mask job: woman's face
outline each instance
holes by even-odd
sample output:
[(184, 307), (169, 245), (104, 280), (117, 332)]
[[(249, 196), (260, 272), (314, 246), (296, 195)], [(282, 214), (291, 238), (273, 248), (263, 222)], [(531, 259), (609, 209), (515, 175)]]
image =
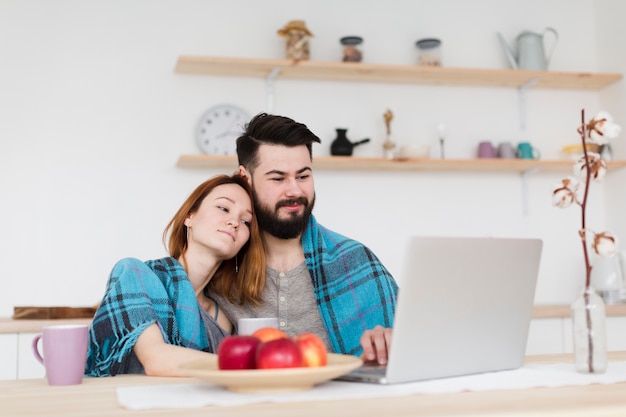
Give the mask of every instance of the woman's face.
[(250, 236), (250, 223), (253, 219), (251, 201), (245, 190), (236, 184), (224, 184), (216, 187), (205, 197), (197, 211), (189, 215), (185, 222), (188, 229), (188, 249), (193, 253), (197, 253), (198, 249), (205, 249), (222, 259), (229, 259), (234, 257), (248, 240)]

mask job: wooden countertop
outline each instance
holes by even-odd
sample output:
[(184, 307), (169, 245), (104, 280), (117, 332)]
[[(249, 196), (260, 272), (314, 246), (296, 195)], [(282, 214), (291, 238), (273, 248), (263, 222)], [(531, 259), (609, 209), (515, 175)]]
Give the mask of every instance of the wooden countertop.
[[(91, 319), (73, 319), (35, 320), (25, 319), (15, 320), (11, 318), (0, 318), (0, 334), (7, 333), (29, 333), (40, 332), (43, 327), (48, 325), (65, 324), (74, 324), (78, 323), (85, 324), (90, 324)], [(533, 308), (532, 319), (559, 318), (566, 318), (570, 317), (570, 307), (566, 305), (538, 305)], [(626, 316), (626, 304), (606, 305), (607, 317), (620, 316)]]
[[(571, 317), (570, 305), (536, 305), (533, 310), (532, 318), (566, 318)], [(626, 304), (612, 304), (610, 305), (606, 305), (606, 311), (607, 317), (620, 316), (626, 316)]]
[[(121, 408), (117, 403), (116, 388), (124, 386), (170, 384), (198, 382), (190, 378), (149, 377), (141, 375), (122, 375), (117, 377), (87, 378), (79, 385), (50, 387), (44, 379), (0, 381), (0, 402), (2, 415), (19, 416), (75, 417), (162, 416), (182, 415), (186, 417), (227, 416), (233, 417), (254, 416), (261, 417), (294, 416), (302, 417), (343, 416), (377, 417), (384, 416), (470, 416), (549, 417), (576, 416), (581, 417), (626, 416), (626, 383), (602, 384), (548, 388), (467, 392), (449, 394), (409, 395), (390, 398), (376, 398), (307, 402), (266, 403), (237, 406), (210, 406), (198, 408), (131, 410)], [(528, 357), (527, 362), (545, 363), (554, 362), (571, 362), (573, 357), (569, 355), (544, 355)], [(613, 352), (609, 354), (612, 361), (626, 361), (626, 352)]]
[(17, 320), (10, 318), (0, 318), (0, 334), (7, 333), (33, 333), (40, 332), (43, 327), (50, 325), (73, 324), (85, 324), (89, 325), (91, 323), (91, 319), (56, 319), (52, 320), (34, 319), (21, 319)]

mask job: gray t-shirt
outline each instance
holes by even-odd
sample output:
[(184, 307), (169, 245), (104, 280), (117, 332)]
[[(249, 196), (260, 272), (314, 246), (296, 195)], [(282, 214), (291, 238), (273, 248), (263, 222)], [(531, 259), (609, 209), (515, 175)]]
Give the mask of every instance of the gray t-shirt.
[(298, 266), (290, 271), (284, 273), (267, 267), (266, 272), (266, 284), (262, 296), (264, 303), (257, 307), (251, 305), (245, 306), (230, 303), (223, 298), (212, 293), (210, 297), (217, 302), (220, 310), (225, 313), (232, 323), (236, 331), (238, 318), (267, 317), (278, 317), (279, 328), (290, 336), (308, 332), (314, 333), (322, 339), (329, 350), (332, 349), (316, 303), (312, 281), (305, 262)]
[[(201, 314), (204, 322), (208, 340), (209, 342), (209, 347), (208, 351), (213, 353), (217, 353), (217, 349), (222, 340), (228, 335), (228, 332), (221, 328), (217, 322), (217, 315), (214, 319), (208, 312), (201, 308)], [(217, 312), (218, 316), (220, 312), (218, 307)]]

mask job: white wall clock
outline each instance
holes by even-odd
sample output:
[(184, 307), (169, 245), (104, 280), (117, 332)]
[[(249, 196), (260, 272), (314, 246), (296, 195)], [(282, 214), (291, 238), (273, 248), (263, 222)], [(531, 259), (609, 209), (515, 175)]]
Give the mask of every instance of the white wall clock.
[(251, 117), (247, 112), (238, 107), (226, 104), (214, 106), (204, 113), (199, 122), (196, 132), (196, 140), (198, 145), (203, 152), (207, 154), (220, 155), (236, 155), (236, 139), (243, 133), (246, 124), (250, 121)]

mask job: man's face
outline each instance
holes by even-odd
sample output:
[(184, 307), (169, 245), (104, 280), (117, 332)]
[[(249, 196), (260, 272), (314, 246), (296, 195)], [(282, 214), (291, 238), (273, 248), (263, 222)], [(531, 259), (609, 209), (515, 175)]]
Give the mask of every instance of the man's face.
[(310, 156), (306, 146), (289, 147), (278, 145), (272, 145), (262, 144), (258, 151), (258, 158), (259, 164), (251, 177), (255, 209), (260, 228), (271, 235), (281, 239), (292, 239), (300, 236), (307, 224), (314, 206), (315, 195)]

